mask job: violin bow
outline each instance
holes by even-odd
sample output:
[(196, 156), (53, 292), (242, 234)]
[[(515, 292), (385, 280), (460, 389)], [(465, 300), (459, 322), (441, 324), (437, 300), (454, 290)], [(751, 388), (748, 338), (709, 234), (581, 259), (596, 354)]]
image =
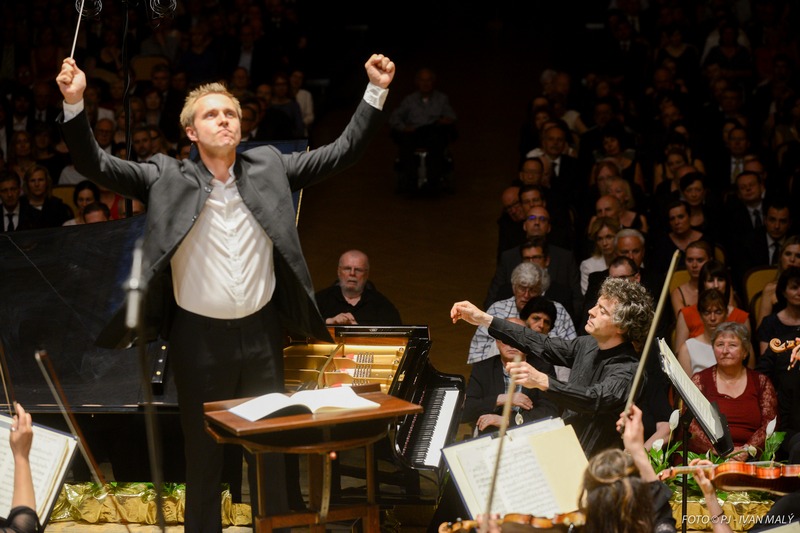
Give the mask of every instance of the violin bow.
[(3, 344), (0, 340), (0, 378), (2, 382), (3, 389), (9, 412), (9, 415), (12, 419), (15, 415), (14, 409), (15, 397), (12, 383), (11, 383)]
[(672, 257), (669, 267), (654, 314), (653, 318), (633, 381), (631, 387), (624, 411), (626, 416), (630, 414), (632, 405), (637, 394), (643, 373), (646, 366), (647, 359), (655, 334), (658, 323), (669, 292), (669, 286), (673, 276), (677, 263), (680, 254), (680, 250), (676, 249)]
[[(480, 529), (480, 533), (487, 533), (495, 489), (503, 447), (505, 441), (504, 437), (509, 423), (514, 391), (517, 385), (511, 377), (507, 390), (506, 399), (504, 403), (498, 439), (499, 437), (498, 447), (487, 499), (485, 518), (482, 522)], [(513, 362), (517, 363), (521, 361), (521, 357), (516, 355)]]
[[(71, 432), (77, 439), (78, 447), (91, 472), (95, 482), (101, 487), (105, 487), (107, 482), (87, 444), (72, 411), (68, 407), (66, 396), (57, 377), (55, 370), (50, 359), (45, 350), (36, 350), (35, 358), (46, 382)], [(115, 497), (109, 498), (119, 515), (123, 517), (123, 511), (120, 504)], [(129, 525), (124, 523), (126, 530), (131, 533)]]

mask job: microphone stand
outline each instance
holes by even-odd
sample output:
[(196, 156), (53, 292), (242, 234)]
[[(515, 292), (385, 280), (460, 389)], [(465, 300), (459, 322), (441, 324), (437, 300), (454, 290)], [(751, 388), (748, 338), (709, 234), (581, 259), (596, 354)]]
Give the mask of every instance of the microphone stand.
[(140, 363), (141, 385), (144, 398), (145, 421), (148, 443), (148, 453), (152, 481), (155, 489), (156, 516), (159, 527), (163, 533), (166, 527), (163, 505), (163, 481), (159, 430), (156, 421), (156, 412), (148, 372), (146, 344), (146, 336), (142, 310), (146, 292), (146, 287), (142, 275), (142, 239), (137, 239), (133, 253), (131, 275), (124, 287), (127, 292), (126, 327), (135, 332), (135, 342)]

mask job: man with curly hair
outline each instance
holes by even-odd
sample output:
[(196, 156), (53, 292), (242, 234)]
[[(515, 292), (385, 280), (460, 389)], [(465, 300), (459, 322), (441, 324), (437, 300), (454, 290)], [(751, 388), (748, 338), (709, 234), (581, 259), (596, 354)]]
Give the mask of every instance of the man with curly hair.
[(546, 362), (571, 368), (569, 379), (564, 382), (539, 371), (526, 362), (508, 364), (507, 369), (517, 384), (544, 391), (545, 397), (561, 407), (564, 422), (573, 426), (585, 453), (589, 457), (608, 447), (620, 447), (621, 443), (614, 425), (624, 407), (639, 360), (638, 348), (643, 344), (653, 317), (653, 301), (641, 285), (621, 278), (609, 278), (602, 285), (597, 303), (590, 311), (585, 330), (589, 334), (570, 341), (546, 336), (529, 329), (489, 315), (469, 302), (456, 302), (451, 310), (451, 317), (454, 323), (461, 319), (474, 325), (487, 327), (492, 336)]

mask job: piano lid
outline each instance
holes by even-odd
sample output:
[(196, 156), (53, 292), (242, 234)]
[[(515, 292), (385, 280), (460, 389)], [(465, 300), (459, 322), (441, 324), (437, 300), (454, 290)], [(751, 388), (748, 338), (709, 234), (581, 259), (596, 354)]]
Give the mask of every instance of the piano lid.
[[(135, 349), (111, 350), (96, 347), (93, 341), (126, 297), (121, 285), (129, 278), (133, 247), (138, 237), (142, 235), (146, 217), (140, 216), (120, 221), (0, 234), (0, 333), (9, 368), (9, 377), (17, 400), (33, 412), (53, 410), (55, 402), (33, 357), (36, 350), (45, 349), (51, 359), (70, 406), (77, 411), (106, 412), (135, 410), (142, 399), (138, 358)], [(155, 398), (156, 403), (177, 404), (172, 383), (165, 386), (165, 395)]]

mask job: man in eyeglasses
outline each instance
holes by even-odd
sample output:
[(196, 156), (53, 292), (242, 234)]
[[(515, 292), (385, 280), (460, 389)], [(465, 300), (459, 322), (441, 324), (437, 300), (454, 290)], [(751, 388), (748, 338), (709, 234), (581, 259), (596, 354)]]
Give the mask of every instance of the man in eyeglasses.
[[(546, 239), (550, 264), (546, 267), (553, 281), (570, 288), (573, 294), (582, 294), (580, 290), (580, 274), (572, 252), (559, 246), (554, 245), (549, 236), (552, 228), (550, 213), (544, 206), (533, 206), (528, 209), (526, 219), (523, 224), (527, 240), (539, 237)], [(515, 267), (523, 261), (521, 253), (521, 245), (502, 252), (495, 274), (490, 284), (484, 304), (486, 309), (493, 303), (507, 296), (507, 288), (511, 280), (511, 274)]]
[(402, 324), (399, 312), (389, 299), (376, 290), (374, 286), (369, 280), (369, 260), (366, 254), (358, 250), (349, 250), (340, 257), (337, 270), (338, 280), (334, 285), (315, 294), (320, 312), (328, 325), (398, 325)]

